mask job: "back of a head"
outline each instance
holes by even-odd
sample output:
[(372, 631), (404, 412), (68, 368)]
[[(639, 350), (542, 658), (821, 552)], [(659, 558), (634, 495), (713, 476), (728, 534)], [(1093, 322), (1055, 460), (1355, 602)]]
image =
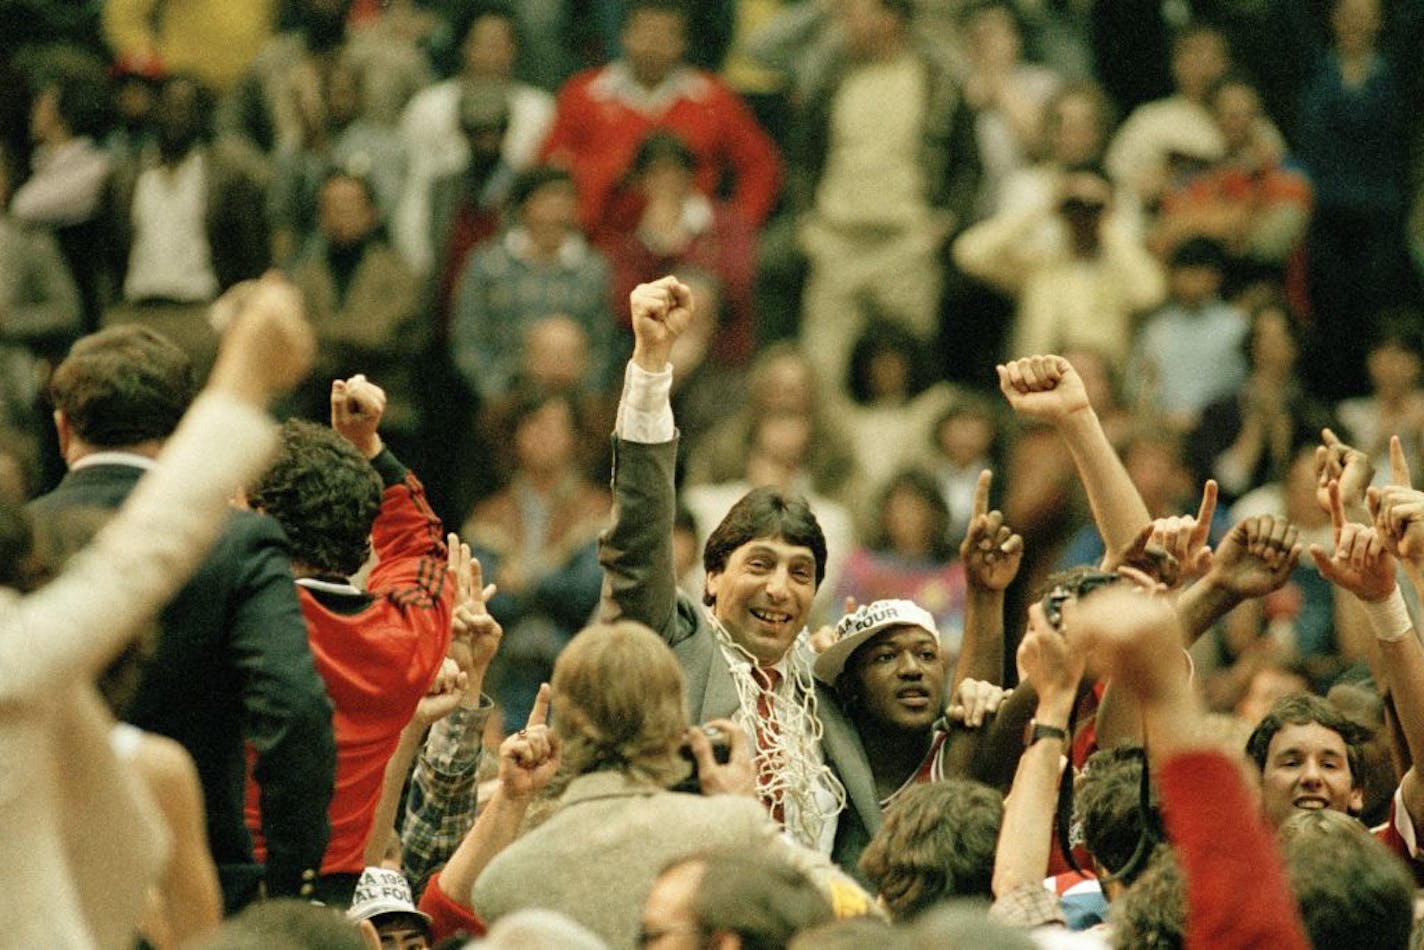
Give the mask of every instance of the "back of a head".
[(1366, 828), (1355, 819), (1336, 811), (1301, 812), (1284, 822), (1279, 833), (1296, 902), (1311, 943), (1316, 947), (1337, 950), (1404, 950), (1409, 947), (1413, 920), (1413, 879), (1402, 862), (1369, 834)]
[(565, 771), (573, 775), (606, 769), (627, 770), (663, 785), (672, 783), (683, 770), (676, 752), (688, 722), (681, 667), (671, 649), (649, 628), (632, 621), (590, 625), (574, 637), (558, 656), (551, 681), (557, 728), (563, 740)]
[(158, 333), (141, 326), (125, 325), (108, 328), (77, 341), (53, 374), (49, 388), (53, 406), (64, 413), (72, 433), (94, 448), (116, 449), (169, 437), (194, 398), (196, 386), (191, 362), (181, 349)]
[(253, 904), (236, 916), (228, 919), (218, 931), (192, 944), (193, 950), (365, 950), (366, 945), (358, 929), (333, 910), (295, 899), (276, 899)]
[(909, 945), (917, 950), (936, 948), (973, 948), (977, 950), (1030, 950), (1037, 944), (1024, 930), (1007, 926), (989, 918), (984, 905), (971, 901), (960, 901), (935, 908), (921, 915), (908, 930)]
[(327, 427), (300, 420), (289, 420), (283, 427), (281, 448), (272, 466), (249, 492), (250, 503), (279, 521), (291, 543), (293, 562), (329, 577), (345, 577), (355, 573), (365, 561), (369, 547), (368, 537), (380, 507), (383, 485), (372, 465), (346, 439)]
[[(1128, 887), (1146, 870), (1157, 844), (1166, 839), (1155, 800), (1145, 816), (1141, 806), (1141, 785), (1145, 759), (1139, 747), (1117, 749), (1100, 750), (1090, 757), (1074, 789), (1075, 817), (1081, 824), (1085, 846), (1105, 872), (1122, 876), (1118, 880)], [(1144, 846), (1143, 839), (1144, 831), (1149, 837)]]
[(538, 908), (527, 908), (502, 917), (490, 927), (485, 937), (468, 945), (489, 950), (603, 950), (608, 946), (600, 937), (570, 918), (554, 911)]
[(1112, 925), (1113, 946), (1130, 950), (1181, 950), (1185, 945), (1186, 914), (1185, 883), (1179, 867), (1168, 851), (1161, 851), (1155, 861), (1127, 891), (1111, 905), (1110, 921)]
[(886, 813), (885, 820), (862, 854), (860, 866), (897, 920), (904, 920), (939, 902), (957, 897), (989, 897), (999, 828), (1004, 810), (999, 793), (983, 784), (967, 780), (948, 780), (913, 786), (901, 793)]
[(746, 852), (718, 852), (691, 859), (702, 864), (703, 872), (694, 903), (694, 912), (705, 933), (728, 932), (738, 935), (742, 947), (752, 950), (778, 950), (785, 947), (797, 933), (830, 921), (834, 915), (830, 904), (807, 876), (784, 860), (769, 854)]

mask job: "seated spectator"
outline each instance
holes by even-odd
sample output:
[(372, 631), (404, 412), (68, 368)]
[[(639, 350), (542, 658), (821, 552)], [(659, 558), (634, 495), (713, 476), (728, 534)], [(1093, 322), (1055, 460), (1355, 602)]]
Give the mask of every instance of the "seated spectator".
[(1194, 470), (1217, 480), (1223, 498), (1229, 503), (1254, 488), (1283, 478), (1298, 446), (1316, 443), (1321, 429), (1331, 424), (1329, 413), (1305, 391), (1299, 374), (1300, 342), (1296, 321), (1282, 299), (1269, 296), (1248, 308), (1249, 331), (1243, 342), (1248, 365), (1248, 375), (1235, 394), (1213, 402), (1202, 410), (1200, 423), (1190, 438), (1188, 450)]
[(319, 193), (326, 178), (335, 168), (368, 181), (381, 219), (389, 221), (403, 188), (407, 158), (402, 142), (393, 131), (368, 119), (363, 111), (363, 75), (349, 63), (338, 62), (323, 76), (320, 91), (322, 124), (303, 131), (301, 139), (282, 143), (273, 157), (274, 175), (268, 194), (270, 217), (273, 228), (274, 260), (284, 264), (304, 249), (317, 226)]
[(990, 898), (996, 845), (1003, 811), (1002, 797), (994, 790), (976, 782), (954, 780), (933, 782), (907, 789), (887, 812), (885, 822), (862, 854), (861, 865), (894, 919), (903, 922), (939, 903), (958, 897)]
[(1169, 301), (1146, 318), (1135, 344), (1129, 377), (1134, 381), (1138, 408), (1161, 419), (1178, 432), (1195, 430), (1201, 412), (1209, 405), (1235, 392), (1246, 377), (1246, 361), (1241, 347), (1248, 330), (1245, 314), (1219, 298), (1226, 260), (1223, 247), (1211, 238), (1192, 238), (1178, 245), (1171, 253), (1168, 272)]
[(408, 458), (414, 457), (414, 439), (419, 422), (414, 392), (421, 368), (418, 360), (427, 338), (416, 280), (403, 261), (386, 243), (375, 196), (369, 180), (350, 171), (335, 171), (324, 180), (318, 194), (318, 232), (292, 271), (293, 279), (303, 291), (320, 344), (317, 372), (309, 385), (297, 393), (296, 410), (305, 419), (321, 419), (329, 416), (329, 381), (366, 370), (384, 380), (388, 400), (383, 418), (385, 436)]
[[(386, 446), (378, 431), (385, 403), (384, 392), (361, 376), (331, 382), (331, 428), (292, 419), (284, 426), (282, 451), (269, 471), (247, 490), (251, 507), (276, 519), (291, 541), (298, 592), (318, 670), (332, 699), (337, 752), (336, 783), (329, 811), (332, 834), (312, 893), (324, 903), (348, 906), (362, 870), (386, 766), (404, 729), (445, 658), (451, 637), (450, 615), (455, 583), (446, 576), (447, 553), (440, 523), (427, 506), (421, 485)], [(248, 825), (255, 832), (261, 817), (256, 781), (248, 789)], [(349, 582), (373, 553), (379, 559), (360, 588)]]
[(959, 22), (965, 40), (966, 72), (963, 83), (965, 103), (972, 112), (977, 144), (983, 170), (977, 205), (979, 215), (992, 213), (999, 205), (1003, 184), (1012, 173), (1029, 165), (1030, 157), (1040, 149), (1045, 108), (1061, 81), (1050, 68), (1025, 61), (1023, 27), (1017, 5), (1009, 0), (976, 0), (963, 6)]
[(508, 392), (518, 365), (520, 341), (526, 328), (535, 320), (556, 313), (577, 319), (589, 337), (597, 381), (607, 381), (616, 347), (615, 325), (609, 309), (610, 266), (604, 257), (590, 247), (576, 227), (574, 183), (566, 172), (547, 167), (534, 169), (522, 174), (511, 191), (512, 227), (471, 254), (454, 294), (451, 348), (454, 361), (472, 391), (488, 402)]
[(503, 644), (492, 674), (491, 693), (501, 707), (507, 731), (515, 731), (528, 717), (541, 683), (547, 682), (558, 654), (598, 606), (602, 577), (597, 560), (597, 534), (607, 523), (611, 500), (606, 490), (588, 479), (580, 459), (581, 446), (589, 440), (575, 403), (569, 395), (528, 392), (518, 396), (505, 412), (495, 444), (508, 447), (507, 487), (475, 506), (461, 532), (498, 590), (487, 606), (504, 630)]
[(1300, 306), (1306, 301), (1304, 243), (1314, 196), (1309, 179), (1284, 158), (1281, 147), (1264, 118), (1257, 89), (1242, 76), (1229, 74), (1213, 84), (1208, 101), (1224, 147), (1221, 157), (1164, 195), (1150, 243), (1157, 254), (1168, 258), (1185, 240), (1203, 236), (1221, 243), (1226, 251), (1224, 274), (1228, 296), (1261, 279), (1285, 285)]
[[(1002, 470), (1002, 436), (999, 419), (990, 403), (976, 394), (966, 394), (956, 400), (941, 415), (933, 427), (929, 444), (924, 454), (925, 468), (934, 479), (947, 515), (945, 540), (951, 544), (964, 536), (972, 519), (975, 488), (983, 469)], [(995, 482), (992, 487), (998, 490), (1000, 482)]]
[(678, 859), (663, 869), (652, 886), (642, 916), (638, 939), (641, 946), (673, 945), (667, 938), (695, 932), (715, 945), (736, 941), (736, 946), (785, 948), (797, 934), (829, 921), (833, 915), (832, 906), (805, 874), (781, 858), (745, 851), (725, 851)]
[[(1054, 206), (995, 216), (968, 228), (953, 244), (954, 260), (963, 271), (1012, 295), (1017, 300), (1017, 313), (1007, 352), (1014, 357), (1078, 347), (1098, 349), (1115, 361), (1127, 358), (1136, 316), (1159, 304), (1166, 290), (1160, 267), (1114, 209), (1112, 188), (1098, 170), (1080, 167), (1066, 175)], [(1061, 245), (1036, 247), (1024, 239), (1055, 221), (1067, 238)]]
[(251, 61), (239, 82), (224, 96), (217, 126), (225, 132), (244, 136), (266, 153), (302, 143), (309, 130), (326, 126), (321, 89), (325, 74), (340, 59), (352, 65), (360, 73), (365, 117), (380, 125), (392, 126), (411, 95), (430, 81), (428, 65), (413, 44), (393, 42), (370, 31), (352, 30), (349, 25), (354, 0), (297, 0), (290, 12), (290, 28), (269, 38)]
[(654, 131), (638, 145), (628, 174), (641, 198), (642, 214), (627, 233), (610, 233), (607, 250), (614, 264), (613, 301), (618, 313), (636, 285), (691, 266), (714, 276), (720, 288), (715, 357), (718, 363), (740, 365), (749, 357), (756, 337), (752, 307), (754, 233), (731, 208), (695, 187), (696, 157), (683, 140), (672, 132)]
[(899, 599), (912, 601), (930, 613), (948, 664), (958, 655), (964, 630), (965, 584), (964, 566), (956, 560), (956, 545), (949, 539), (948, 511), (931, 477), (916, 469), (906, 469), (897, 474), (883, 489), (873, 531), (864, 545), (857, 545), (849, 555), (832, 596), (832, 603), (841, 603), (849, 596), (860, 602)]
[(574, 639), (556, 661), (551, 703), (560, 711), (555, 726), (562, 747), (564, 784), (552, 816), (495, 855), (477, 879), (470, 899), (475, 912), (489, 924), (525, 907), (540, 907), (565, 913), (615, 946), (632, 945), (650, 892), (661, 870), (675, 860), (713, 847), (784, 856), (806, 869), (814, 859), (782, 837), (755, 796), (748, 741), (730, 721), (712, 723), (732, 735), (732, 757), (726, 766), (716, 762), (701, 732), (693, 741), (703, 796), (666, 790), (687, 776), (688, 765), (678, 752), (688, 732), (684, 679), (674, 653), (649, 630), (634, 622), (589, 627)]
[[(553, 98), (544, 90), (512, 79), (522, 46), (514, 6), (500, 0), (480, 0), (461, 5), (451, 18), (450, 30), (459, 48), (460, 73), (413, 94), (400, 119), (400, 132), (412, 161), (405, 199), (393, 227), (396, 244), (416, 271), (424, 275), (439, 271), (442, 237), (433, 186), (440, 179), (484, 164), (476, 159), (468, 107), (460, 105), (471, 85), (490, 90), (503, 104), (507, 131), (497, 147), (504, 168), (512, 174), (531, 168), (554, 115)], [(483, 106), (480, 115), (493, 111)], [(438, 235), (433, 243), (427, 234)]]
[[(1041, 156), (1035, 164), (1017, 168), (1005, 176), (997, 203), (986, 212), (990, 214), (1051, 206), (1059, 192), (1062, 177), (1068, 169), (1100, 162), (1113, 122), (1112, 106), (1102, 89), (1094, 83), (1081, 81), (1065, 85), (1052, 96), (1043, 108)], [(1138, 206), (1135, 192), (1115, 186), (1114, 204), (1130, 224), (1136, 217), (1132, 210)], [(1055, 240), (1062, 236), (1055, 232), (1042, 239)]]
[(270, 262), (270, 239), (264, 194), (266, 178), (263, 160), (240, 142), (211, 136), (212, 94), (193, 78), (174, 74), (165, 80), (158, 95), (156, 147), (115, 171), (108, 200), (112, 241), (106, 250), (120, 296), (104, 314), (104, 323), (139, 323), (159, 330), (185, 350), (202, 372), (211, 361), (214, 334), (206, 319), (206, 307), (220, 292), (241, 281), (259, 276)]
[(130, 500), (62, 574), (37, 593), (21, 596), (30, 539), (29, 526), (15, 506), (0, 506), (0, 583), (9, 588), (0, 643), (6, 708), (3, 746), (31, 767), (6, 771), (3, 780), (4, 842), (3, 885), (13, 914), (8, 937), (28, 946), (127, 946), (133, 943), (148, 890), (162, 870), (170, 831), (111, 744), (112, 721), (94, 692), (93, 679), (198, 566), (226, 522), (233, 480), (253, 476), (267, 460), (276, 439), (262, 413), (269, 401), (305, 373), (314, 344), (300, 317), (300, 300), (281, 284), (268, 280), (248, 300), (233, 323), (208, 385)]
[(609, 226), (625, 230), (640, 216), (639, 200), (619, 187), (628, 173), (637, 147), (654, 128), (664, 128), (682, 138), (696, 158), (695, 185), (705, 195), (717, 194), (723, 178), (734, 179), (729, 204), (748, 228), (759, 228), (774, 205), (781, 167), (775, 147), (741, 100), (712, 75), (686, 65), (688, 13), (674, 0), (633, 0), (626, 5), (620, 37), (622, 56), (609, 64), (574, 75), (561, 89), (554, 123), (540, 151), (542, 160), (568, 168), (578, 186), (578, 222), (597, 239)]

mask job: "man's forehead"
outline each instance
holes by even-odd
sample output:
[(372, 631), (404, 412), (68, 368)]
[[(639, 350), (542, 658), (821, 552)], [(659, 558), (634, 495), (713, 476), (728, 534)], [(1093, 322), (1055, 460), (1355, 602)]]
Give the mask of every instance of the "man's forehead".
[(1292, 750), (1309, 751), (1335, 752), (1343, 756), (1347, 753), (1347, 743), (1340, 733), (1318, 722), (1287, 723), (1272, 737), (1267, 754), (1274, 755)]
[(750, 556), (755, 553), (769, 553), (781, 558), (792, 559), (804, 559), (815, 563), (815, 554), (808, 546), (790, 543), (782, 538), (763, 537), (750, 539), (735, 550), (734, 555)]

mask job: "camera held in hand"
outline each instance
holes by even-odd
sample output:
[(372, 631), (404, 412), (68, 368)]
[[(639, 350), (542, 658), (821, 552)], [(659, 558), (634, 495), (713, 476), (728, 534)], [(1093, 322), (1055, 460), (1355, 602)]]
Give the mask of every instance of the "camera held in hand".
[[(679, 756), (689, 765), (689, 772), (683, 780), (672, 786), (670, 790), (695, 794), (701, 794), (700, 776), (697, 759), (689, 742), (684, 742), (679, 748)], [(725, 764), (730, 760), (731, 750), (731, 737), (725, 732), (715, 727), (705, 727), (693, 726), (702, 732), (711, 746), (714, 759), (719, 764)]]

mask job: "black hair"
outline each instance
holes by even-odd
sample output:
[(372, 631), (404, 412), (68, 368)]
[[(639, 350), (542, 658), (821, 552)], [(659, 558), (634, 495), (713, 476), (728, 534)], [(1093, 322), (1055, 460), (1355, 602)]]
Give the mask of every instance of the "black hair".
[[(824, 534), (805, 497), (762, 486), (750, 491), (737, 502), (707, 539), (704, 549), (704, 570), (708, 575), (724, 570), (731, 554), (745, 544), (758, 539), (780, 539), (791, 545), (810, 548), (815, 561), (815, 586), (819, 587), (825, 576), (827, 551)], [(715, 599), (710, 593), (704, 595), (705, 603), (712, 605)]]
[(904, 361), (906, 370), (906, 388), (908, 395), (914, 396), (924, 389), (930, 374), (925, 360), (926, 344), (901, 323), (888, 317), (874, 299), (862, 298), (858, 303), (870, 315), (865, 327), (854, 344), (847, 367), (847, 387), (852, 397), (860, 404), (868, 404), (872, 398), (870, 386), (871, 368), (876, 358), (886, 354), (898, 355)]
[(77, 136), (100, 137), (108, 128), (112, 120), (113, 104), (107, 76), (97, 62), (90, 62), (87, 56), (74, 56), (62, 51), (57, 53), (42, 67), (35, 86), (42, 91), (53, 89), (56, 95), (56, 110), (71, 133)]
[(658, 129), (651, 132), (642, 140), (634, 154), (630, 167), (631, 174), (640, 175), (646, 172), (654, 163), (671, 160), (690, 172), (696, 168), (697, 160), (692, 150), (682, 138), (674, 132), (666, 129)]
[(1143, 771), (1146, 766), (1145, 752), (1140, 746), (1098, 750), (1088, 760), (1075, 789), (1075, 816), (1081, 827), (1085, 846), (1102, 868), (1129, 887), (1147, 868), (1158, 845), (1167, 839), (1155, 795), (1145, 813), (1142, 806)]
[(933, 476), (920, 469), (908, 468), (899, 471), (888, 481), (880, 494), (876, 522), (876, 531), (872, 546), (886, 550), (890, 544), (889, 533), (884, 514), (886, 506), (893, 495), (902, 491), (908, 491), (925, 502), (930, 508), (932, 523), (930, 529), (930, 556), (938, 562), (947, 562), (954, 558), (955, 550), (949, 538), (950, 513), (944, 498)]
[(469, 34), (481, 20), (492, 17), (506, 20), (514, 31), (517, 45), (521, 38), (518, 18), (513, 7), (502, 0), (476, 0), (476, 2), (462, 3), (451, 19), (451, 33), (458, 46), (463, 46), (468, 40)]
[(99, 448), (120, 448), (170, 436), (195, 396), (196, 386), (191, 360), (177, 345), (153, 330), (137, 325), (118, 325), (79, 339), (51, 377), (49, 394), (52, 405), (63, 412), (73, 432), (90, 445)]
[(571, 174), (565, 169), (556, 166), (542, 165), (525, 170), (516, 177), (510, 188), (508, 202), (510, 207), (518, 211), (539, 191), (548, 186), (556, 184), (565, 185), (571, 188), (575, 187)]
[(625, 27), (635, 14), (646, 11), (660, 13), (672, 14), (680, 17), (686, 27), (690, 19), (690, 12), (688, 3), (684, 0), (628, 0), (625, 6), (625, 11), (622, 23)]
[(370, 532), (380, 507), (383, 483), (369, 461), (338, 433), (324, 426), (294, 418), (283, 425), (281, 448), (273, 465), (248, 494), (252, 505), (277, 519), (291, 542), (292, 559), (328, 577), (344, 577), (355, 573), (368, 557)]

